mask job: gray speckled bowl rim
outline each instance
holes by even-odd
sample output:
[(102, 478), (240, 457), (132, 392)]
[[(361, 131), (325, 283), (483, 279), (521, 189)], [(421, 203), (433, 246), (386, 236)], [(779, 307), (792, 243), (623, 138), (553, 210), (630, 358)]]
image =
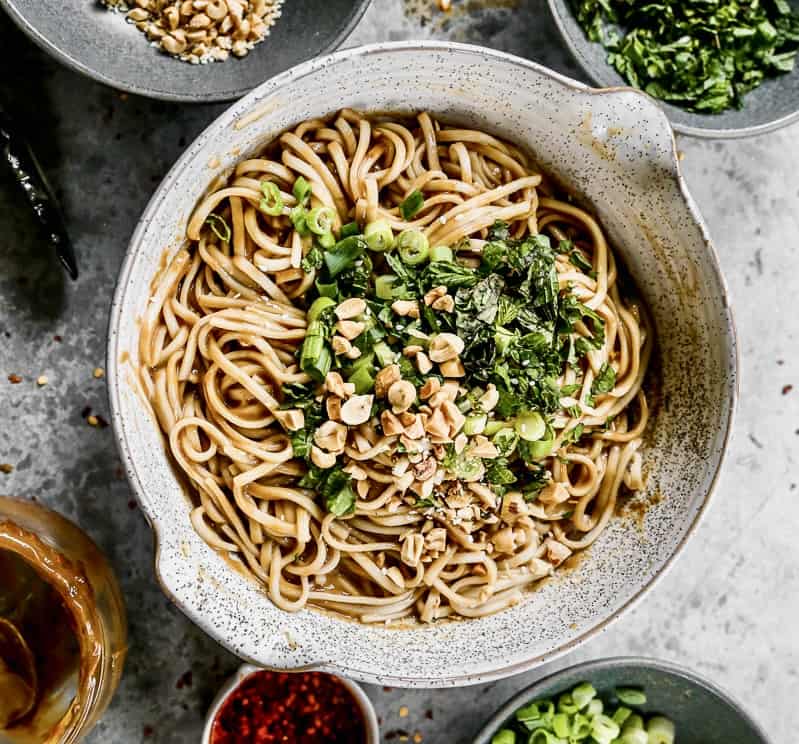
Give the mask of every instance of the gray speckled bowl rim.
[[(699, 138), (714, 139), (739, 139), (764, 134), (775, 131), (799, 120), (799, 108), (792, 113), (766, 123), (744, 127), (720, 129), (711, 126), (705, 127), (696, 127), (673, 120), (669, 117), (672, 128), (678, 133)], [(553, 18), (563, 40), (575, 60), (593, 83), (599, 86), (607, 86), (609, 80), (597, 70), (593, 62), (586, 58), (581, 49), (564, 23), (558, 0), (547, 0)], [(660, 102), (639, 89), (639, 93), (651, 99), (660, 107)], [(604, 67), (609, 71), (611, 66), (605, 63)], [(584, 39), (584, 43), (591, 43)]]
[[(185, 607), (178, 597), (168, 588), (159, 573), (160, 541), (155, 515), (150, 514), (141, 480), (129, 452), (125, 423), (120, 413), (120, 398), (116, 364), (119, 354), (117, 329), (136, 253), (131, 248), (140, 242), (159, 205), (161, 194), (171, 188), (185, 164), (192, 159), (199, 143), (212, 136), (217, 128), (232, 126), (264, 88), (274, 92), (287, 82), (313, 74), (316, 70), (343, 60), (398, 50), (457, 51), (482, 57), (491, 57), (507, 64), (529, 69), (581, 94), (600, 96), (626, 91), (642, 98), (663, 121), (663, 125), (671, 134), (673, 175), (688, 211), (701, 232), (705, 249), (722, 291), (722, 301), (726, 310), (727, 330), (730, 345), (728, 398), (729, 414), (722, 440), (723, 444), (713, 476), (703, 500), (692, 522), (670, 556), (664, 561), (659, 571), (638, 589), (623, 606), (585, 631), (553, 650), (482, 673), (463, 674), (429, 680), (386, 673), (378, 674), (328, 661), (318, 668), (324, 671), (352, 677), (364, 682), (405, 687), (426, 688), (470, 685), (519, 674), (543, 663), (557, 659), (604, 631), (639, 602), (668, 572), (706, 515), (724, 463), (735, 419), (740, 382), (740, 351), (729, 299), (730, 293), (706, 225), (697, 208), (681, 172), (673, 130), (667, 116), (659, 106), (653, 105), (651, 97), (634, 88), (626, 87), (602, 89), (593, 88), (527, 59), (477, 45), (438, 41), (400, 41), (379, 43), (350, 48), (302, 63), (266, 81), (220, 115), (189, 145), (158, 186), (144, 211), (134, 232), (117, 281), (109, 317), (106, 366), (112, 425), (118, 449), (130, 484), (153, 531), (155, 547), (154, 574), (165, 595), (194, 623), (232, 653), (258, 666), (262, 664), (237, 650), (232, 640), (221, 638), (208, 618)], [(297, 672), (318, 667), (312, 665), (296, 668)]]
[[(96, 81), (121, 91), (158, 100), (189, 103), (209, 103), (233, 101), (243, 96), (253, 89), (251, 86), (215, 93), (194, 92), (190, 93), (171, 93), (133, 84), (124, 83), (106, 75), (100, 70), (83, 64), (38, 31), (38, 29), (27, 21), (16, 7), (19, 0), (0, 0), (0, 8), (4, 9), (12, 21), (39, 47), (68, 68)], [(335, 50), (346, 40), (371, 4), (371, 0), (353, 0), (352, 10), (330, 42), (321, 49), (317, 58)], [(147, 43), (142, 36), (142, 44)]]
[(605, 670), (625, 668), (648, 669), (671, 674), (682, 678), (710, 692), (736, 711), (740, 716), (762, 740), (764, 744), (770, 744), (771, 740), (760, 726), (734, 696), (711, 681), (692, 670), (672, 662), (652, 658), (619, 656), (583, 662), (554, 672), (536, 681), (513, 696), (491, 717), (475, 736), (472, 744), (489, 744), (492, 736), (503, 722), (507, 720), (513, 712), (538, 695), (552, 695), (545, 691), (554, 686), (564, 677), (579, 672), (589, 681), (594, 673)]

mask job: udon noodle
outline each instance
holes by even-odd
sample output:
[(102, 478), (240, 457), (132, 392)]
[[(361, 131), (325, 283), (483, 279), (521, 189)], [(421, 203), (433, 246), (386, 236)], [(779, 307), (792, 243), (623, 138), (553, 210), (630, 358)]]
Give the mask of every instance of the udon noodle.
[[(640, 308), (620, 290), (618, 265), (595, 218), (558, 194), (521, 149), (481, 131), (445, 126), (423, 112), (416, 119), (365, 115), (345, 109), (333, 118), (305, 121), (236, 167), (229, 180), (202, 198), (188, 224), (185, 245), (156, 279), (142, 325), (140, 355), (145, 386), (173, 458), (192, 486), (191, 524), (208, 545), (242, 564), (263, 586), (276, 606), (291, 612), (312, 605), (367, 622), (483, 616), (520, 602), (524, 590), (553, 572), (572, 553), (590, 546), (608, 525), (623, 491), (642, 488), (641, 442), (649, 411), (642, 387), (651, 343)], [(316, 241), (297, 215), (303, 201), (329, 220), (334, 237), (349, 222), (422, 232), (429, 246), (450, 246), (459, 266), (477, 271), (493, 225), (506, 224), (508, 245), (543, 234), (553, 242), (559, 308), (569, 294), (587, 315), (576, 319), (565, 341), (599, 340), (580, 356), (565, 358), (555, 377), (557, 410), (548, 414), (535, 461), (525, 464), (512, 454), (506, 459), (517, 480), (509, 485), (488, 482), (499, 447), (488, 433), (495, 385), (479, 384), (480, 400), (464, 397), (472, 386), (469, 375), (441, 360), (437, 379), (452, 395), (438, 397), (450, 428), (432, 433), (436, 396), (419, 397), (410, 409), (382, 402), (379, 394), (356, 396), (341, 376), (316, 381), (302, 368), (301, 353), (309, 329), (308, 298), (316, 296), (323, 264), (308, 260)], [(324, 414), (312, 433), (312, 459), (295, 456), (292, 437), (309, 416), (286, 402), (289, 389), (310, 388)], [(327, 502), (305, 476), (317, 463), (350, 479), (342, 492), (352, 503)], [(453, 298), (421, 309), (451, 314), (464, 293), (442, 286), (432, 299)], [(478, 468), (459, 477), (443, 465), (466, 447)], [(352, 425), (332, 422), (349, 398), (368, 406)], [(420, 371), (433, 356), (431, 336), (419, 333), (420, 346), (410, 349)], [(339, 335), (336, 360), (353, 360), (355, 341)], [(475, 405), (471, 439), (457, 412)], [(340, 334), (354, 332), (343, 312), (331, 320)], [(323, 427), (341, 440), (332, 446), (318, 431)], [(423, 199), (409, 215), (408, 199), (416, 193)], [(297, 196), (297, 182), (306, 182), (311, 193)], [(589, 315), (603, 332), (591, 332)], [(362, 319), (371, 313), (356, 301)]]

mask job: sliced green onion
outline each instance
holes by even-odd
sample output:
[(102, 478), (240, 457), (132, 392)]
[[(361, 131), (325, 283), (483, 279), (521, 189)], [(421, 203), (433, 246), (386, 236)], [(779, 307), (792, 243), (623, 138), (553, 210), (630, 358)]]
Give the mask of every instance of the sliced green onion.
[(604, 707), (602, 700), (598, 698), (593, 698), (589, 703), (586, 710), (586, 713), (590, 718), (601, 715), (603, 713)]
[(632, 710), (629, 708), (624, 706), (620, 706), (614, 713), (612, 717), (617, 724), (622, 725), (629, 717), (632, 713)]
[(259, 205), (260, 210), (265, 213), (272, 216), (277, 216), (281, 215), (284, 206), (279, 188), (275, 183), (268, 181), (261, 181), (261, 189), (263, 196)]
[(319, 319), (320, 315), (327, 309), (333, 307), (336, 303), (332, 298), (325, 296), (319, 296), (311, 305), (307, 313), (307, 319), (309, 324)]
[(532, 411), (519, 416), (514, 423), (514, 428), (521, 438), (529, 442), (534, 442), (540, 440), (544, 435), (546, 431), (546, 422), (542, 415), (536, 411)]
[(364, 236), (367, 242), (369, 249), (376, 252), (384, 252), (390, 250), (394, 244), (394, 236), (391, 228), (388, 222), (384, 220), (377, 220), (366, 225), (364, 232)]
[(409, 220), (418, 213), (424, 204), (424, 199), (422, 194), (418, 189), (415, 190), (400, 204), (399, 209), (400, 213), (404, 220)]
[(402, 261), (409, 265), (416, 265), (422, 263), (428, 258), (429, 252), (429, 246), (427, 237), (421, 232), (417, 230), (405, 230), (397, 237), (397, 244)]
[(432, 246), (430, 253), (430, 262), (441, 261), (453, 262), (454, 258), (454, 253), (450, 247), (443, 245)]
[(552, 719), (552, 728), (555, 735), (561, 738), (564, 738), (569, 736), (571, 732), (571, 728), (569, 718), (568, 716), (562, 713), (556, 713)]
[(620, 702), (626, 705), (633, 705), (638, 706), (646, 704), (647, 698), (645, 694), (642, 690), (634, 688), (628, 688), (617, 688), (615, 691), (616, 696)]
[(456, 404), (461, 413), (468, 413), (473, 407), (472, 401), (467, 398), (463, 398)]
[(491, 420), (487, 422), (485, 429), (483, 433), (487, 436), (492, 436), (507, 427), (508, 427), (508, 422), (501, 420)]
[(646, 732), (641, 729), (634, 729), (623, 733), (617, 740), (617, 744), (647, 744), (650, 742)]
[(469, 436), (480, 434), (484, 432), (487, 421), (487, 417), (484, 413), (479, 415), (471, 415), (466, 417), (463, 428), (463, 433)]
[(493, 736), (491, 740), (491, 744), (516, 744), (516, 735), (512, 730), (502, 729)]
[[(620, 734), (620, 727), (608, 716), (599, 713), (594, 716), (591, 721), (591, 734), (593, 739), (599, 744), (610, 744)], [(602, 703), (597, 698), (589, 703), (589, 708), (596, 703)]]
[(357, 222), (354, 221), (342, 226), (341, 230), (339, 232), (340, 239), (356, 235), (360, 233), (360, 228)]
[(397, 354), (383, 340), (374, 346), (373, 350), (378, 363), (381, 368), (387, 366), (396, 362)]
[(206, 219), (206, 223), (215, 235), (222, 241), (227, 243), (230, 242), (231, 236), (231, 230), (224, 218), (211, 212)]
[(379, 299), (388, 300), (393, 298), (393, 288), (399, 277), (390, 274), (378, 276), (375, 280), (375, 294)]
[(335, 277), (344, 270), (351, 267), (355, 262), (367, 249), (367, 244), (361, 235), (356, 236), (351, 236), (337, 242), (332, 250), (326, 251), (324, 259), (331, 277)]
[(299, 205), (303, 205), (311, 193), (311, 186), (307, 180), (302, 176), (298, 176), (293, 185), (293, 194)]
[(648, 744), (673, 744), (675, 736), (675, 727), (672, 721), (662, 716), (655, 716), (650, 718), (647, 724), (647, 728)]
[(308, 335), (305, 339), (301, 350), (300, 359), (300, 368), (318, 382), (322, 382), (325, 378), (330, 369), (332, 361), (330, 351), (327, 347), (323, 338), (321, 335)]
[(585, 707), (597, 696), (597, 691), (590, 683), (584, 682), (574, 688), (571, 693), (574, 704), (576, 704), (579, 710)]
[(642, 716), (638, 714), (634, 713), (629, 716), (623, 725), (623, 730), (624, 732), (636, 730), (644, 730), (644, 722)]
[(538, 705), (536, 703), (532, 703), (518, 710), (517, 710), (515, 715), (517, 720), (523, 723), (539, 719), (541, 715)]
[(304, 236), (309, 234), (310, 232), (306, 222), (306, 218), (307, 212), (302, 206), (295, 206), (290, 210), (289, 217), (295, 229), (299, 234)]
[(318, 280), (315, 283), (316, 289), (320, 296), (325, 297), (336, 298), (338, 294), (338, 287), (337, 282), (325, 283)]
[(589, 719), (585, 716), (579, 713), (573, 715), (571, 735), (572, 740), (581, 741), (589, 737), (591, 729), (591, 725)]
[[(557, 704), (557, 708), (559, 712), (569, 714), (575, 714), (580, 709), (574, 702), (570, 693), (567, 692), (561, 695), (558, 699)], [(516, 436), (515, 431), (509, 428), (500, 430), (504, 432), (506, 431)]]
[(318, 207), (311, 210), (307, 213), (306, 220), (309, 229), (317, 235), (322, 236), (332, 232), (333, 225), (335, 224), (336, 214), (332, 208), (328, 207)]
[(322, 248), (326, 249), (330, 249), (334, 247), (336, 242), (335, 237), (331, 231), (325, 234), (317, 237), (317, 241)]
[(364, 365), (355, 368), (348, 378), (348, 381), (354, 384), (356, 393), (360, 395), (370, 392), (374, 387), (375, 381), (371, 373), (370, 365)]

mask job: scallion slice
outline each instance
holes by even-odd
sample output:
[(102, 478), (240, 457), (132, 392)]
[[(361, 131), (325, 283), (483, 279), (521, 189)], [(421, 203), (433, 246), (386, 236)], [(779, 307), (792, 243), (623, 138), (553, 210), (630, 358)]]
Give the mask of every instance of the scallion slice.
[(215, 235), (223, 242), (230, 242), (231, 236), (231, 230), (224, 218), (217, 214), (211, 213), (206, 219), (206, 223)]
[(282, 214), (284, 205), (280, 191), (276, 183), (268, 181), (261, 181), (261, 189), (263, 196), (260, 202), (259, 207), (262, 212), (271, 216), (278, 216)]
[(514, 428), (521, 438), (528, 442), (534, 442), (539, 440), (545, 435), (546, 429), (546, 422), (542, 415), (535, 411), (521, 414), (516, 420), (514, 424)]
[(409, 265), (416, 265), (425, 261), (429, 256), (429, 246), (427, 237), (421, 232), (417, 230), (405, 230), (397, 237), (397, 244), (400, 256), (403, 262)]
[(314, 321), (318, 320), (322, 313), (329, 308), (335, 306), (335, 301), (329, 297), (325, 296), (319, 296), (311, 305), (307, 313), (307, 318), (309, 325)]
[(438, 245), (432, 247), (430, 251), (430, 262), (443, 261), (452, 262), (454, 258), (453, 250), (449, 247), (444, 245)]
[(367, 243), (361, 235), (347, 237), (337, 242), (333, 248), (325, 253), (324, 260), (331, 277), (335, 277), (340, 273), (354, 264), (357, 259), (367, 250)]
[(342, 227), (339, 233), (340, 239), (356, 235), (360, 233), (360, 228), (357, 222), (354, 221), (342, 226)]
[(424, 204), (424, 199), (422, 193), (417, 189), (412, 192), (399, 206), (399, 210), (403, 220), (411, 220), (420, 210)]
[(309, 211), (306, 216), (306, 223), (309, 229), (318, 236), (323, 236), (332, 232), (333, 225), (335, 224), (336, 214), (332, 208), (328, 207), (317, 207)]
[(386, 220), (378, 220), (373, 222), (368, 223), (364, 231), (364, 236), (367, 242), (369, 249), (376, 252), (384, 252), (390, 250), (394, 244), (394, 236), (390, 226)]
[(393, 289), (398, 279), (395, 275), (388, 274), (379, 276), (375, 279), (375, 293), (378, 298), (384, 300), (388, 300), (393, 298)]
[(638, 706), (646, 704), (647, 700), (646, 696), (642, 690), (624, 687), (615, 689), (616, 696), (620, 702), (626, 705), (631, 705)]
[(311, 187), (308, 181), (303, 176), (299, 176), (295, 181), (293, 187), (293, 194), (299, 205), (303, 205), (310, 196), (311, 192)]

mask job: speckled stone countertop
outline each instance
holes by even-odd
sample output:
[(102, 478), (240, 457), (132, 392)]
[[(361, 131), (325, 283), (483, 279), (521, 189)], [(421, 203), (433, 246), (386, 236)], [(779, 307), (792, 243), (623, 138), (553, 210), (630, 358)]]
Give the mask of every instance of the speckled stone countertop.
[[(197, 742), (206, 708), (223, 679), (237, 667), (237, 661), (191, 624), (161, 593), (152, 575), (152, 538), (123, 477), (110, 428), (90, 427), (85, 420), (88, 410), (108, 419), (105, 384), (92, 371), (103, 364), (108, 310), (115, 280), (129, 237), (152, 191), (185, 146), (224, 108), (220, 106), (177, 106), (125, 96), (59, 67), (26, 41), (0, 12), (0, 76), (61, 198), (80, 261), (82, 278), (72, 285), (42, 245), (9, 176), (0, 170), (0, 463), (13, 465), (13, 472), (0, 474), (0, 493), (36, 497), (79, 522), (111, 558), (128, 601), (131, 647), (124, 678), (110, 709), (88, 740), (96, 744)], [(799, 270), (799, 125), (753, 140), (717, 142), (680, 139), (686, 178), (714, 236), (735, 306), (742, 360), (742, 392), (733, 440), (711, 511), (676, 565), (637, 608), (584, 647), (555, 663), (558, 668), (585, 659), (621, 654), (652, 655), (692, 667), (745, 700), (777, 744), (794, 744), (799, 723), (799, 527), (797, 449), (799, 442)], [(560, 44), (544, 0), (455, 0), (451, 14), (442, 16), (431, 0), (376, 0), (347, 45), (379, 40), (443, 38), (484, 44), (529, 57), (573, 76), (580, 76)], [(510, 695), (546, 672), (546, 668), (488, 685), (432, 692), (367, 688), (380, 714), (385, 742), (400, 741), (404, 733), (442, 744), (469, 743), (484, 719)], [(23, 382), (11, 385), (9, 374), (20, 374)], [(40, 374), (49, 377), (43, 388), (35, 383)]]

